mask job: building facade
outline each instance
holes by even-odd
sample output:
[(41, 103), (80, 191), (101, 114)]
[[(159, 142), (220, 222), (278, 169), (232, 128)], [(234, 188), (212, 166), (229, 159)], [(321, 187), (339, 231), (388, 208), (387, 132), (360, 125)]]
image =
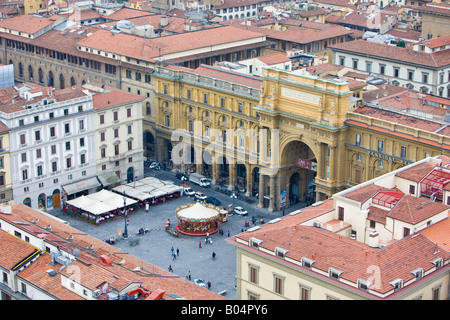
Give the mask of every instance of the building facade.
[[(441, 178), (448, 175), (448, 157), (436, 157), (423, 160), (336, 194), (332, 198), (255, 227), (228, 240), (237, 250), (237, 298), (245, 300), (269, 299), (294, 300), (443, 300), (448, 299), (449, 279), (449, 257), (448, 249), (449, 207), (446, 202), (447, 180)], [(433, 195), (432, 185), (438, 181), (439, 194)]]
[(44, 210), (60, 206), (63, 193), (62, 186), (94, 176), (96, 172), (95, 164), (94, 129), (91, 112), (93, 111), (92, 96), (79, 89), (52, 90), (52, 88), (38, 87), (31, 85), (24, 85), (19, 90), (18, 94), (20, 98), (3, 105), (1, 109), (0, 118), (9, 129), (9, 136), (11, 181), (15, 202)]
[(9, 130), (2, 122), (0, 125), (0, 202), (7, 202), (13, 199), (12, 186), (11, 180), (10, 161), (9, 134)]

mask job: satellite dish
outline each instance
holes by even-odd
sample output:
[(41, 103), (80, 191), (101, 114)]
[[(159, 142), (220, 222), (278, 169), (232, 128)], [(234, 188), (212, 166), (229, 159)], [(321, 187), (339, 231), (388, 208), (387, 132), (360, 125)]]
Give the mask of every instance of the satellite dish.
[(80, 255), (80, 251), (77, 247), (75, 250), (74, 248), (73, 255), (76, 257), (78, 257), (79, 253)]

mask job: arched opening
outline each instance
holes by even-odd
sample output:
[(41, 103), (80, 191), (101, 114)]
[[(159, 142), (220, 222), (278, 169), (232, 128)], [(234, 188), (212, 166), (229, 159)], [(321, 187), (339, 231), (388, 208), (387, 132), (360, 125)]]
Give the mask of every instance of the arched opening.
[(33, 75), (33, 69), (31, 65), (29, 65), (28, 70), (28, 75), (29, 81), (33, 81), (34, 76)]
[(301, 141), (295, 140), (285, 145), (280, 156), (281, 162), (281, 167), (287, 168), (286, 171), (286, 188), (280, 187), (280, 190), (286, 189), (288, 199), (286, 199), (291, 206), (300, 202), (314, 202), (316, 197), (314, 181), (317, 174), (317, 163), (315, 154), (308, 145)]
[(31, 198), (28, 197), (23, 200), (23, 204), (29, 207), (31, 207)]
[(42, 69), (40, 67), (38, 71), (39, 83), (44, 83), (44, 74)]
[(49, 87), (53, 87), (54, 85), (54, 76), (52, 71), (49, 71), (48, 75), (47, 84)]
[(70, 85), (71, 87), (76, 86), (76, 79), (75, 81), (74, 77), (71, 77), (70, 81)]
[(63, 74), (61, 74), (59, 75), (60, 89), (64, 89), (65, 87), (65, 79)]
[(52, 194), (52, 198), (53, 206), (54, 208), (59, 207), (60, 207), (61, 203), (60, 191), (59, 189), (55, 189)]
[(153, 159), (155, 155), (155, 140), (153, 135), (150, 131), (146, 130), (143, 135), (143, 143), (145, 152), (145, 156), (150, 159)]
[(38, 199), (38, 209), (41, 210), (45, 210), (46, 208), (46, 197), (44, 193), (40, 193), (42, 194), (39, 194)]
[(132, 167), (128, 168), (127, 173), (127, 183), (133, 182), (134, 180), (134, 169), (135, 168)]
[(19, 62), (18, 67), (19, 71), (18, 69), (19, 73), (19, 77), (22, 78), (24, 77), (24, 73), (23, 66), (22, 62)]

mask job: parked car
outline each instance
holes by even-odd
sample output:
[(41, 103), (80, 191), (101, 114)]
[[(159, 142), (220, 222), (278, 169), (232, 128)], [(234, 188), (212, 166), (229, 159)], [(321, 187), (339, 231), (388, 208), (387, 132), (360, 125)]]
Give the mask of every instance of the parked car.
[(199, 279), (194, 279), (194, 284), (195, 284), (201, 287), (206, 288), (206, 285), (203, 279), (197, 278)]
[(196, 192), (194, 196), (194, 198), (195, 200), (204, 201), (207, 197), (204, 193), (200, 192)]
[(180, 185), (185, 189), (183, 189), (183, 193), (189, 196), (194, 196), (195, 194), (195, 192), (190, 186), (186, 185), (182, 184), (184, 185)]
[(156, 162), (152, 162), (150, 165), (150, 168), (153, 169), (160, 170), (161, 168), (160, 164)]
[(245, 216), (249, 213), (242, 207), (239, 206), (235, 207), (234, 212), (234, 213), (244, 216)]
[(216, 206), (220, 206), (221, 204), (221, 203), (217, 198), (213, 197), (208, 197), (205, 199), (205, 203), (207, 203), (212, 204)]
[(186, 174), (179, 172), (176, 173), (176, 178), (181, 180), (182, 181), (186, 181), (188, 180), (188, 176)]

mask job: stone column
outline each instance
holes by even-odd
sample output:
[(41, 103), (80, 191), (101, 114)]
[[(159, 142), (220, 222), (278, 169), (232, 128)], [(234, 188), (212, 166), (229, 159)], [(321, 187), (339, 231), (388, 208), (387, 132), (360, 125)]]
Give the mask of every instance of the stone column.
[(270, 212), (274, 211), (276, 199), (276, 195), (275, 180), (276, 176), (273, 175), (269, 177), (270, 181), (270, 196), (269, 194), (270, 199), (268, 211)]
[(264, 182), (265, 176), (261, 174), (260, 173), (259, 180), (259, 189), (258, 191), (259, 195), (259, 199), (258, 206), (259, 208), (263, 208), (264, 201), (265, 185), (265, 180)]
[(229, 166), (229, 181), (228, 190), (230, 190), (234, 191), (235, 189), (235, 183), (236, 173), (236, 169), (235, 165), (230, 163)]
[(252, 165), (248, 164), (246, 164), (246, 196), (251, 196), (253, 186), (252, 184), (253, 180), (252, 171)]

